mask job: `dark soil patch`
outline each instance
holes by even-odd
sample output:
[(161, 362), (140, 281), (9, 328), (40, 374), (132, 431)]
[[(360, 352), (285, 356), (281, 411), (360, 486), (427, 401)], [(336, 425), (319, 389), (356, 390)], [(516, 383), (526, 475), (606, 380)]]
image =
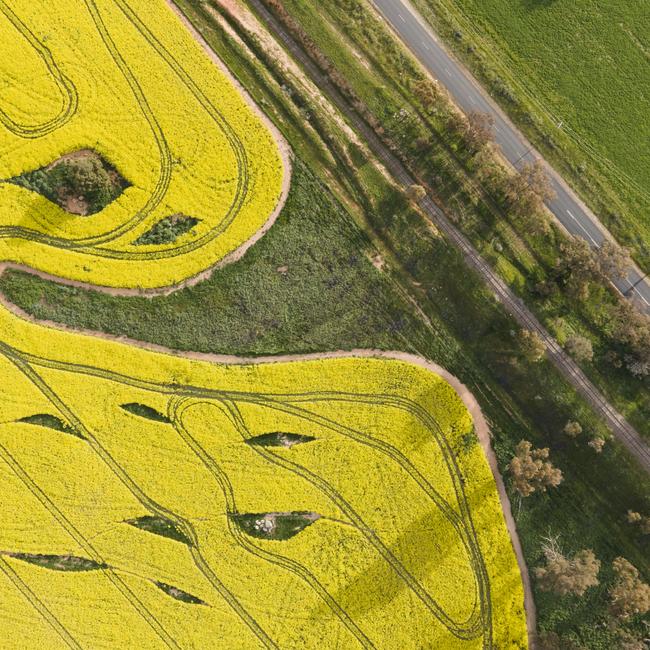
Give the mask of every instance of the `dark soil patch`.
[(263, 434), (247, 440), (247, 444), (268, 447), (283, 447), (290, 448), (295, 445), (310, 442), (316, 440), (312, 436), (281, 432), (275, 432), (271, 433)]
[(168, 417), (151, 407), (140, 403), (129, 403), (119, 406), (124, 410), (130, 413), (143, 418), (159, 422), (170, 423), (171, 421)]
[(175, 599), (190, 604), (207, 605), (207, 603), (195, 596), (176, 587), (163, 582), (156, 581), (155, 585), (165, 593)]
[(108, 565), (89, 559), (71, 555), (30, 554), (28, 553), (9, 553), (8, 556), (52, 570), (63, 571), (88, 571), (108, 568)]
[(172, 521), (162, 517), (156, 516), (143, 516), (138, 518), (125, 521), (128, 524), (147, 532), (175, 540), (190, 546), (191, 542), (188, 538)]
[(18, 422), (40, 426), (52, 429), (61, 432), (70, 434), (80, 438), (85, 439), (79, 432), (59, 418), (50, 414), (35, 414), (33, 415), (24, 417), (18, 420)]

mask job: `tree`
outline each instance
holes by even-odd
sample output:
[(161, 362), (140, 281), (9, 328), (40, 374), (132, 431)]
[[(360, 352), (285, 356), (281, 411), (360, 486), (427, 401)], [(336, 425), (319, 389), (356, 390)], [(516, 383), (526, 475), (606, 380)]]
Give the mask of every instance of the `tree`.
[(523, 356), (530, 362), (535, 363), (541, 361), (544, 356), (546, 350), (546, 346), (540, 335), (536, 331), (523, 329), (519, 332), (518, 339)]
[(495, 124), (494, 118), (489, 114), (477, 111), (472, 111), (467, 114), (467, 122), (464, 137), (469, 149), (475, 153), (485, 148), (489, 143), (493, 141), (494, 133), (493, 129)]
[(446, 123), (446, 127), (452, 136), (462, 136), (465, 131), (467, 127), (467, 121), (464, 115), (457, 111), (453, 111), (447, 118)]
[(587, 444), (597, 453), (601, 453), (606, 443), (605, 438), (598, 436), (591, 439)]
[(593, 349), (591, 341), (587, 338), (580, 335), (572, 335), (567, 340), (565, 346), (570, 355), (578, 361), (584, 362), (585, 361), (591, 361), (593, 358)]
[(542, 214), (544, 202), (553, 198), (554, 194), (543, 166), (539, 160), (532, 164), (527, 163), (522, 166), (521, 170), (508, 178), (505, 185), (504, 193), (510, 209), (515, 216), (526, 220), (527, 225), (534, 226), (537, 230), (547, 228), (547, 222), (539, 218)]
[(626, 355), (625, 359), (626, 361), (626, 366), (629, 372), (634, 376), (639, 378), (644, 377), (650, 376), (650, 361), (646, 360), (637, 359), (630, 355)]
[(576, 421), (569, 420), (565, 425), (563, 430), (565, 434), (572, 438), (576, 438), (578, 436), (582, 433), (583, 429), (580, 423)]
[(628, 250), (621, 247), (617, 244), (606, 240), (597, 251), (596, 256), (601, 277), (609, 279), (625, 278), (632, 264), (631, 258)]
[(406, 193), (407, 198), (412, 202), (417, 203), (423, 199), (426, 195), (425, 189), (421, 185), (413, 184), (407, 188)]
[(609, 323), (615, 343), (625, 346), (629, 352), (624, 356), (627, 369), (636, 376), (643, 377), (650, 375), (650, 316), (642, 313), (627, 301), (621, 300), (612, 312)]
[(631, 265), (630, 253), (616, 244), (608, 241), (604, 243), (595, 252), (583, 238), (572, 236), (561, 244), (561, 255), (556, 264), (560, 274), (561, 283), (565, 286), (570, 294), (577, 298), (586, 299), (589, 294), (589, 284), (593, 282), (605, 282), (625, 276)]
[(523, 496), (528, 496), (536, 491), (545, 492), (548, 487), (556, 487), (561, 483), (563, 478), (561, 470), (557, 469), (548, 461), (549, 453), (548, 448), (534, 449), (529, 441), (522, 440), (518, 443), (515, 454), (508, 467), (513, 480), (513, 487)]
[(522, 166), (520, 174), (526, 181), (529, 190), (538, 197), (538, 200), (543, 201), (550, 200), (555, 197), (555, 193), (551, 186), (550, 182), (546, 173), (544, 166), (540, 160), (536, 160), (533, 164), (528, 163)]
[(447, 129), (453, 134), (459, 136), (465, 146), (472, 154), (476, 154), (484, 150), (493, 139), (494, 120), (492, 116), (486, 113), (475, 111), (471, 111), (466, 115), (456, 112), (450, 114), (447, 120)]
[(62, 194), (72, 196), (81, 196), (88, 203), (91, 213), (101, 208), (109, 202), (115, 190), (115, 182), (109, 171), (104, 165), (101, 158), (97, 155), (69, 159), (56, 166), (53, 171), (57, 178)]
[(598, 274), (599, 265), (593, 252), (585, 240), (572, 236), (566, 239), (560, 246), (561, 255), (555, 264), (558, 269), (560, 282), (572, 297), (583, 300), (589, 296), (589, 285)]
[(474, 154), (473, 161), (474, 173), (475, 177), (480, 183), (490, 187), (499, 186), (503, 184), (503, 180), (505, 173), (504, 167), (497, 161), (492, 148), (488, 147), (484, 147)]
[(638, 570), (628, 561), (621, 557), (617, 557), (612, 564), (615, 576), (614, 582), (609, 591), (610, 601), (610, 610), (615, 617), (621, 620), (625, 620), (637, 615), (643, 615), (650, 611), (650, 586), (640, 579)]
[(577, 552), (572, 559), (565, 557), (553, 543), (544, 549), (546, 565), (534, 569), (534, 574), (537, 579), (540, 589), (563, 596), (567, 595), (582, 596), (589, 588), (599, 585), (598, 576), (600, 568), (600, 562), (591, 550), (587, 549)]

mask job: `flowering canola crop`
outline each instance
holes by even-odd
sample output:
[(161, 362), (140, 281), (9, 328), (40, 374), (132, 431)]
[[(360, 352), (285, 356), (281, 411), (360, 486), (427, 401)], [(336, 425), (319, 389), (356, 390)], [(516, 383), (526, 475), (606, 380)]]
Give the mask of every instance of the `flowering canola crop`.
[[(28, 554), (85, 557), (104, 568), (85, 572), (56, 572), (9, 555), (3, 562), (49, 608), (52, 616), (83, 647), (163, 647), (205, 647), (210, 639), (227, 639), (223, 647), (280, 647), (475, 648), (526, 647), (521, 582), (490, 471), (479, 446), (463, 443), (473, 424), (462, 402), (446, 382), (424, 368), (388, 359), (346, 358), (231, 366), (151, 352), (117, 343), (43, 328), (3, 310), (1, 371), (4, 382), (1, 412), (0, 471), (3, 485), (0, 548)], [(315, 512), (320, 517), (296, 535), (284, 540), (256, 538), (241, 530), (233, 514)], [(0, 621), (20, 607), (21, 616), (10, 634), (57, 635), (30, 598), (18, 599), (15, 592), (0, 605)], [(172, 521), (183, 540), (156, 535), (127, 523), (145, 515)], [(305, 436), (291, 447), (254, 444), (265, 433)], [(181, 603), (156, 587), (156, 582), (171, 585), (199, 599), (202, 604)], [(66, 425), (62, 431), (28, 421), (34, 414), (55, 416)], [(137, 414), (123, 407), (135, 404), (148, 409)], [(13, 575), (4, 575), (6, 591)]]
[[(521, 580), (490, 470), (473, 435), (470, 415), (448, 383), (422, 367), (396, 360), (359, 357), (233, 364), (163, 353), (32, 323), (0, 306), (0, 648), (445, 648), (526, 648), (526, 633)], [(72, 151), (94, 147), (132, 183), (116, 201), (93, 217), (73, 217), (29, 190), (10, 184), (0, 185), (0, 258), (67, 278), (118, 287), (157, 287), (179, 282), (215, 264), (263, 226), (279, 199), (284, 169), (274, 139), (229, 80), (210, 63), (161, 0), (0, 0), (0, 43), (6, 91), (0, 100), (1, 177), (9, 178)], [(172, 244), (141, 247), (132, 243), (162, 218), (180, 213), (200, 219), (198, 227)]]
[[(130, 183), (125, 192), (92, 218), (72, 215), (37, 193), (8, 182), (0, 183), (0, 259), (33, 266), (58, 276), (113, 287), (159, 287), (177, 283), (203, 271), (243, 244), (267, 222), (280, 198), (285, 167), (272, 134), (226, 73), (215, 66), (162, 0), (28, 0), (0, 1), (0, 52), (2, 56), (2, 94), (0, 104), (0, 179), (8, 179), (48, 165), (65, 155), (92, 147)], [(138, 246), (135, 241), (159, 222), (180, 213), (199, 221), (193, 230), (170, 244)]]

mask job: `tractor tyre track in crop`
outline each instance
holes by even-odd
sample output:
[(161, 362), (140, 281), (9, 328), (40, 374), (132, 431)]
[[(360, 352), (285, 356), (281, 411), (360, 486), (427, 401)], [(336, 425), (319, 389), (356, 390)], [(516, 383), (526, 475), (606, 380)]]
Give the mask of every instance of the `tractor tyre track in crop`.
[(44, 603), (22, 579), (14, 570), (4, 557), (0, 557), (0, 569), (21, 593), (25, 599), (41, 616), (52, 628), (68, 647), (78, 650), (83, 650), (80, 645)]
[(95, 26), (111, 57), (130, 87), (136, 102), (143, 114), (156, 141), (160, 157), (160, 174), (154, 191), (141, 210), (120, 226), (95, 236), (78, 239), (66, 239), (53, 236), (20, 226), (10, 226), (0, 227), (0, 238), (20, 238), (64, 249), (73, 250), (101, 257), (124, 260), (155, 260), (175, 257), (198, 249), (222, 234), (232, 223), (240, 212), (249, 191), (249, 174), (247, 156), (241, 140), (220, 111), (204, 94), (173, 56), (138, 17), (124, 0), (116, 0), (118, 7), (142, 38), (153, 48), (185, 86), (197, 103), (209, 116), (226, 139), (235, 157), (237, 170), (237, 186), (232, 200), (219, 224), (201, 237), (181, 246), (154, 251), (138, 251), (111, 249), (99, 245), (115, 240), (141, 223), (158, 207), (165, 195), (171, 181), (172, 167), (171, 153), (164, 133), (147, 101), (144, 91), (114, 42), (97, 6), (96, 0), (84, 0)]
[(113, 457), (108, 450), (104, 448), (95, 436), (71, 410), (21, 355), (0, 341), (0, 354), (4, 355), (30, 382), (34, 384), (75, 430), (82, 434), (97, 455), (120, 481), (141, 504), (144, 508), (157, 515), (173, 522), (186, 536), (191, 542), (188, 548), (196, 567), (212, 585), (219, 595), (223, 598), (242, 621), (268, 649), (278, 647), (216, 575), (203, 556), (198, 546), (199, 540), (193, 524), (148, 496)]
[(150, 611), (117, 574), (110, 568), (106, 568), (106, 563), (102, 557), (84, 536), (34, 481), (4, 445), (0, 444), (0, 456), (26, 488), (41, 504), (78, 545), (87, 553), (90, 558), (102, 566), (101, 571), (118, 590), (168, 647), (180, 649), (180, 647), (173, 638), (169, 635), (155, 615)]
[[(318, 595), (364, 648), (374, 648), (374, 645), (316, 577), (303, 565), (285, 556), (257, 547), (249, 539), (228, 516), (227, 520), (229, 532), (240, 546), (250, 553), (263, 560), (279, 566), (299, 577)], [(211, 474), (220, 487), (227, 505), (227, 516), (238, 513), (233, 487), (227, 475), (213, 458), (191, 434), (183, 423), (183, 415), (187, 409), (200, 405), (205, 405), (217, 408), (221, 405), (208, 401), (199, 401), (188, 398), (177, 398), (170, 402), (169, 415), (173, 425), (179, 435)]]
[[(472, 519), (458, 463), (446, 437), (431, 414), (417, 403), (399, 396), (320, 391), (297, 394), (263, 393), (220, 390), (145, 380), (90, 365), (64, 362), (30, 353), (0, 342), (0, 351), (48, 400), (67, 422), (84, 437), (93, 451), (146, 510), (170, 521), (191, 541), (187, 547), (196, 567), (265, 648), (279, 647), (213, 571), (201, 552), (198, 535), (192, 523), (151, 498), (38, 372), (38, 368), (53, 369), (93, 377), (170, 396), (169, 413), (176, 432), (213, 476), (225, 498), (229, 515), (237, 513), (234, 489), (227, 475), (182, 423), (184, 410), (200, 403), (222, 409), (245, 442), (251, 437), (237, 403), (249, 403), (292, 414), (370, 447), (400, 467), (441, 512), (459, 536), (475, 578), (475, 606), (465, 622), (454, 621), (366, 523), (349, 502), (325, 479), (278, 453), (256, 446), (251, 447), (260, 457), (310, 483), (340, 509), (414, 595), (451, 634), (463, 640), (482, 638), (484, 650), (492, 649), (492, 607), (489, 578)], [(21, 227), (0, 228), (0, 237), (16, 237), (102, 257), (129, 260), (161, 260), (193, 251), (224, 233), (239, 213), (250, 190), (247, 153), (242, 142), (219, 109), (205, 95), (172, 54), (134, 12), (126, 0), (113, 0), (128, 22), (166, 64), (224, 136), (237, 162), (237, 186), (229, 207), (218, 225), (195, 241), (173, 248), (157, 251), (116, 250), (100, 246), (121, 237), (147, 219), (164, 198), (171, 181), (171, 153), (163, 131), (137, 79), (120, 52), (98, 8), (98, 0), (83, 0), (109, 53), (129, 86), (156, 140), (160, 157), (160, 176), (146, 204), (122, 225), (93, 237), (66, 240)], [(303, 403), (312, 404), (335, 401), (398, 408), (425, 424), (440, 450), (453, 485), (459, 511), (452, 507), (400, 450), (386, 442), (340, 424), (303, 407)], [(317, 578), (305, 566), (288, 557), (259, 548), (228, 518), (229, 532), (240, 547), (259, 558), (298, 576), (318, 595), (364, 649), (374, 645)], [(122, 338), (120, 343), (188, 359), (196, 359), (222, 364), (251, 364), (340, 357), (379, 357), (406, 360), (432, 370), (432, 364), (406, 354), (359, 351), (246, 359), (228, 356), (176, 352)], [(21, 137), (40, 137), (64, 125), (77, 110), (76, 89), (55, 65), (47, 48), (41, 49), (31, 32), (24, 36), (37, 51), (57, 82), (65, 100), (61, 115), (46, 123), (29, 128), (7, 122), (0, 110), (0, 120)], [(106, 565), (95, 549), (33, 480), (5, 447), (0, 444), (0, 456), (29, 490), (93, 560)], [(290, 163), (288, 149), (275, 128), (271, 127), (285, 164), (282, 195), (274, 212), (256, 234), (217, 263), (216, 267), (233, 261), (269, 229), (283, 205), (288, 192)], [(168, 647), (180, 647), (155, 617), (110, 567), (101, 569)], [(528, 595), (528, 578), (505, 494), (495, 465), (490, 461)], [(49, 620), (46, 606), (35, 595), (29, 601), (71, 647), (79, 647), (57, 620)], [(49, 327), (116, 341), (109, 335), (79, 331), (27, 317), (12, 305), (4, 305), (19, 317)], [(0, 556), (0, 568), (26, 598), (28, 593), (12, 578), (10, 565)], [(4, 0), (0, 0), (0, 10), (16, 25)], [(487, 437), (479, 437), (488, 457), (491, 453)], [(188, 284), (203, 278), (210, 270), (182, 284)], [(260, 112), (247, 95), (242, 93), (256, 113)], [(180, 285), (159, 290), (168, 294)], [(123, 291), (149, 295), (134, 288)], [(80, 282), (70, 283), (87, 288), (96, 288)], [(18, 266), (8, 263), (0, 266), (0, 274), (7, 266)], [(176, 14), (188, 25), (176, 7)], [(121, 289), (107, 291), (120, 295)], [(30, 269), (35, 275), (49, 276)]]
[[(459, 639), (470, 640), (484, 633), (484, 623), (480, 617), (471, 615), (467, 622), (459, 624), (451, 619), (436, 601), (396, 557), (375, 532), (365, 522), (350, 503), (326, 480), (304, 467), (262, 447), (255, 445), (254, 450), (269, 462), (285, 469), (301, 477), (330, 499), (346, 515), (350, 521), (377, 551), (385, 561), (431, 613), (450, 632)], [(250, 438), (247, 427), (235, 403), (227, 400), (225, 404), (230, 414), (231, 420), (245, 442)], [(484, 639), (484, 648), (492, 648), (491, 635)]]
[(0, 0), (0, 10), (14, 27), (36, 52), (43, 62), (58, 87), (63, 101), (61, 110), (57, 116), (50, 120), (37, 125), (30, 125), (21, 124), (11, 119), (4, 110), (0, 109), (0, 122), (11, 132), (20, 137), (28, 139), (34, 139), (42, 137), (56, 130), (68, 122), (76, 114), (78, 103), (78, 97), (77, 90), (74, 84), (66, 75), (62, 73), (51, 52), (45, 45), (13, 11), (4, 0)]

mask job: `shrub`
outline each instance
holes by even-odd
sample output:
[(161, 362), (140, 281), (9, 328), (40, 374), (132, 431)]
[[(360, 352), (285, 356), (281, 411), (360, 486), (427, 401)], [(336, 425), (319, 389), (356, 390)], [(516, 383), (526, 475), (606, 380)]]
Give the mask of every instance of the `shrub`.
[(615, 575), (615, 581), (609, 591), (610, 599), (610, 610), (616, 618), (624, 620), (637, 615), (643, 615), (650, 611), (650, 587), (640, 579), (638, 570), (632, 564), (622, 557), (617, 557), (612, 564)]
[(591, 341), (587, 338), (579, 335), (571, 335), (566, 342), (566, 348), (570, 355), (578, 361), (592, 361), (594, 353)]
[(548, 487), (557, 487), (563, 479), (561, 470), (557, 469), (548, 461), (549, 453), (548, 448), (538, 449), (533, 449), (530, 442), (523, 440), (516, 446), (516, 453), (509, 465), (509, 470), (512, 476), (515, 489), (523, 496), (528, 496), (536, 491), (545, 492)]
[(553, 592), (561, 596), (569, 595), (582, 596), (591, 587), (597, 586), (599, 582), (597, 577), (600, 569), (600, 562), (591, 550), (582, 550), (575, 554), (573, 558), (567, 558), (557, 549), (556, 544), (545, 547), (544, 552), (546, 560), (546, 566), (534, 568), (534, 573), (541, 590)]
[(581, 434), (583, 430), (582, 426), (579, 422), (575, 421), (568, 421), (565, 425), (563, 430), (565, 434), (572, 438), (575, 438)]

